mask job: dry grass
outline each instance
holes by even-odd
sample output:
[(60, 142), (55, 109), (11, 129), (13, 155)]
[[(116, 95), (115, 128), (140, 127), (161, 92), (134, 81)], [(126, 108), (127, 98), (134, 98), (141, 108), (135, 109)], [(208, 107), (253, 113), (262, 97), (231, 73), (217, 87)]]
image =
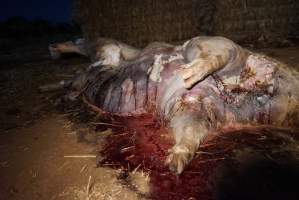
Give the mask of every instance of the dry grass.
[(145, 199), (149, 192), (149, 176), (141, 172), (138, 172), (133, 174), (131, 172), (129, 175), (130, 183), (123, 183), (119, 180), (114, 177), (112, 178), (107, 178), (104, 180), (92, 180), (91, 182), (89, 178), (88, 182), (87, 187), (82, 186), (68, 187), (60, 194), (59, 193), (58, 199), (67, 199), (80, 200), (85, 199), (94, 200), (103, 199), (116, 200), (120, 199), (127, 200), (140, 200)]

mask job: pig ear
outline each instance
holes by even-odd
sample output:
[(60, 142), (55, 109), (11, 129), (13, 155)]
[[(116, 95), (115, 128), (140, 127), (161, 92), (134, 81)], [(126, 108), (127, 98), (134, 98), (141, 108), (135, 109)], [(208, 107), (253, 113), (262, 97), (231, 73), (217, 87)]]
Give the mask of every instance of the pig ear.
[(60, 54), (57, 48), (56, 44), (50, 44), (52, 45), (48, 45), (50, 46), (48, 47), (50, 55), (52, 59), (59, 59), (61, 56), (61, 52)]

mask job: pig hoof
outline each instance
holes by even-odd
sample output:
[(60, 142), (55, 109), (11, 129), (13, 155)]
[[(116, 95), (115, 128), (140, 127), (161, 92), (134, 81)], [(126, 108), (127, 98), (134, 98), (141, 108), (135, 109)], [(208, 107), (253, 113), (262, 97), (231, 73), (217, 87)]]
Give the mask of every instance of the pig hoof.
[(169, 169), (173, 172), (179, 174), (181, 174), (183, 171), (185, 167), (190, 161), (192, 157), (192, 155), (186, 147), (180, 146), (178, 145), (169, 150), (170, 154), (168, 156), (166, 160), (166, 164), (169, 165)]

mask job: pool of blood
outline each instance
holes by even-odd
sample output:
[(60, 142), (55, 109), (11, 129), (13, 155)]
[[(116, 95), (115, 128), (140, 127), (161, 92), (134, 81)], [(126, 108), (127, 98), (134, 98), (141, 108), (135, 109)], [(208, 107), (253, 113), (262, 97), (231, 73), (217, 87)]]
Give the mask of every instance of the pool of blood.
[[(233, 168), (238, 168), (238, 163), (234, 162), (232, 154), (234, 150), (249, 147), (256, 149), (269, 150), (269, 151), (284, 142), (283, 139), (279, 138), (272, 134), (273, 130), (266, 128), (253, 128), (245, 130), (227, 130), (219, 135), (210, 138), (201, 145), (195, 157), (182, 174), (177, 175), (170, 171), (165, 164), (165, 160), (168, 154), (168, 150), (173, 146), (174, 142), (169, 129), (149, 115), (134, 117), (116, 117), (111, 124), (104, 127), (99, 125), (97, 130), (102, 130), (108, 127), (112, 129), (113, 133), (106, 138), (106, 143), (100, 152), (103, 157), (100, 164), (104, 166), (110, 166), (114, 168), (120, 168), (129, 171), (137, 169), (150, 174), (150, 198), (153, 199), (203, 199), (207, 200), (211, 199), (215, 199), (214, 190), (215, 185), (213, 179), (216, 171), (224, 164), (228, 164)], [(292, 137), (297, 137), (296, 132), (283, 131), (287, 134), (291, 134)], [(266, 139), (260, 139), (265, 137), (267, 135)]]

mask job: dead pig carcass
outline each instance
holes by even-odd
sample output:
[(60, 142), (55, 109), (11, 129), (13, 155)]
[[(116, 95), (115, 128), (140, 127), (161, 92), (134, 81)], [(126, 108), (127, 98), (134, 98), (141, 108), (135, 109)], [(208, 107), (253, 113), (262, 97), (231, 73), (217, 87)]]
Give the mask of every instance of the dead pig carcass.
[(265, 125), (281, 127), (298, 127), (299, 109), (298, 73), (289, 69), (283, 64), (264, 56), (247, 51), (231, 41), (221, 37), (197, 37), (179, 48), (168, 46), (155, 47), (148, 49), (133, 61), (116, 67), (105, 66), (91, 69), (85, 74), (83, 95), (87, 102), (94, 110), (124, 116), (137, 116), (141, 114), (150, 113), (169, 126), (175, 139), (175, 145), (170, 149), (166, 162), (172, 171), (180, 174), (193, 157), (200, 143), (211, 134), (220, 132), (224, 127), (241, 127), (245, 125)]

